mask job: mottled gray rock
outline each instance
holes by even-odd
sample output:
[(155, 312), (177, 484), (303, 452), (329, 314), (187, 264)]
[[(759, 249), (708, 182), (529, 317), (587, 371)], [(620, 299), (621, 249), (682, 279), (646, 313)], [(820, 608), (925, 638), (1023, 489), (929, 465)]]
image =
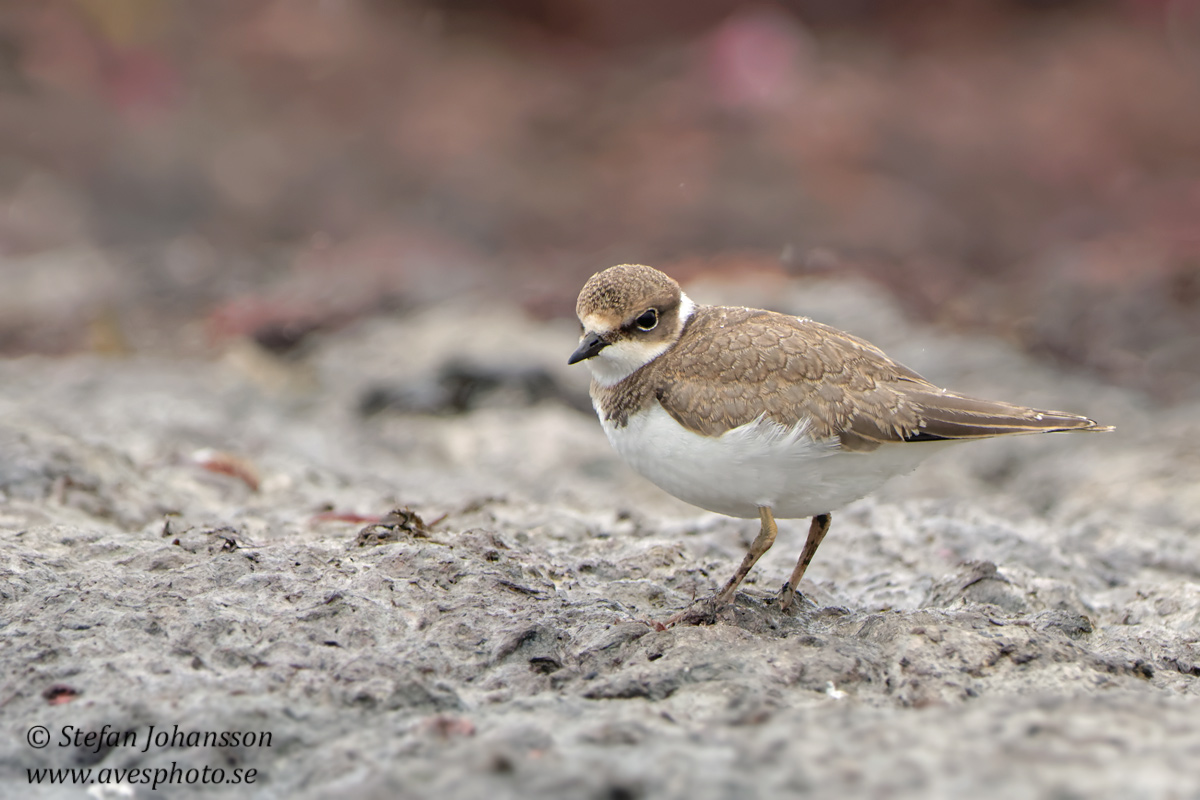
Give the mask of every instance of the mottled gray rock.
[[(1147, 410), (1138, 398), (1033, 364), (994, 342), (962, 340), (911, 328), (885, 309), (869, 318), (854, 309), (882, 302), (848, 284), (818, 284), (776, 297), (779, 305), (856, 328), (935, 380), (974, 392), (1088, 413), (1120, 427), (1114, 435), (1036, 437), (956, 447), (873, 497), (841, 511), (804, 584), (800, 608), (782, 614), (773, 598), (802, 544), (806, 521), (788, 521), (733, 607), (713, 611), (710, 626), (664, 628), (658, 623), (722, 584), (755, 531), (755, 524), (701, 513), (663, 495), (616, 461), (594, 419), (551, 397), (531, 394), (445, 416), (358, 411), (371, 386), (435, 372), (470, 348), (473, 360), (534, 365), (573, 397), (584, 378), (564, 366), (575, 335), (570, 323), (536, 324), (502, 312), (464, 307), (369, 323), (312, 344), (303, 381), (259, 383), (243, 358), (212, 363), (32, 359), (0, 363), (0, 794), (79, 799), (86, 787), (28, 786), (26, 769), (47, 767), (257, 769), (253, 795), (272, 797), (900, 797), (1200, 797), (1200, 416), (1195, 408)], [(140, 737), (172, 729), (270, 732), (271, 746), (59, 746), (64, 730), (99, 731), (105, 726)], [(246, 787), (135, 786), (135, 797), (251, 796)], [(421, 517), (364, 532), (370, 517), (406, 506)], [(34, 724), (54, 735), (44, 750), (25, 742)]]

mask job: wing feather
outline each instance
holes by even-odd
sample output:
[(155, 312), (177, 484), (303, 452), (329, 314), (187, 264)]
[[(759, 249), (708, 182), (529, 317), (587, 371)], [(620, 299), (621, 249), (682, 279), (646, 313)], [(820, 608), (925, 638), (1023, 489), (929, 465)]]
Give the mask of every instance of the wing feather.
[(981, 400), (942, 390), (864, 340), (811, 320), (751, 308), (698, 307), (675, 346), (653, 364), (655, 396), (671, 416), (692, 431), (713, 436), (764, 417), (788, 428), (807, 423), (814, 438), (838, 437), (844, 449), (870, 451), (885, 443), (982, 438), (1008, 434), (1074, 430), (1110, 430), (1088, 418), (1064, 412), (1038, 410), (1001, 402)]

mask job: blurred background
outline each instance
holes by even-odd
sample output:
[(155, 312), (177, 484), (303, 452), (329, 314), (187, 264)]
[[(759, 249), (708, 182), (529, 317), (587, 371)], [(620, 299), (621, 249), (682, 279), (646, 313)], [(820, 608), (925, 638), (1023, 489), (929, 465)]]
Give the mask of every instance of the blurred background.
[(463, 293), (487, 294), (540, 318), (568, 317), (583, 279), (614, 262), (650, 263), (683, 280), (708, 275), (848, 276), (880, 283), (914, 317), (952, 330), (994, 333), (1038, 355), (1174, 403), (1200, 394), (1200, 4), (1187, 0), (800, 0), (6, 0), (0, 4), (0, 354), (205, 353), (247, 336), (277, 351), (371, 314), (393, 314)]

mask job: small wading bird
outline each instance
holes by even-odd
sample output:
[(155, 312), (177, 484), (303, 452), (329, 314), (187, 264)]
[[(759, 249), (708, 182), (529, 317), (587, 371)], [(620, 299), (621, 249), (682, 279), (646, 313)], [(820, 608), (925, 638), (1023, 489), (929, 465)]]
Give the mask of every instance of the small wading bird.
[(703, 509), (735, 517), (761, 519), (761, 529), (738, 568), (714, 599), (718, 606), (728, 603), (749, 571), (777, 538), (776, 518), (813, 518), (798, 563), (779, 595), (780, 607), (787, 609), (807, 568), (830, 527), (832, 511), (875, 490), (889, 478), (909, 472), (942, 443), (1015, 434), (1113, 430), (1083, 416), (976, 399), (938, 388), (862, 339), (811, 320), (763, 310), (695, 304), (672, 278), (648, 266), (620, 265), (601, 271), (588, 280), (576, 301), (582, 339), (567, 363), (586, 361), (592, 373), (591, 398), (610, 443), (632, 468), (669, 493)]

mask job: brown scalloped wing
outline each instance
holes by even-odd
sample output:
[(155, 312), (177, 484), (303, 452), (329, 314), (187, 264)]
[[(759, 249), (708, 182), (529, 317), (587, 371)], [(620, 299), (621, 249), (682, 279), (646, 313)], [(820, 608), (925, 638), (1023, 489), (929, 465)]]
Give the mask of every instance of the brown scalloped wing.
[(1092, 420), (1072, 414), (1035, 410), (1004, 403), (977, 400), (941, 390), (864, 340), (813, 321), (770, 312), (740, 308), (699, 307), (676, 346), (648, 367), (657, 398), (672, 417), (692, 431), (713, 436), (763, 417), (790, 428), (808, 419), (813, 437), (839, 437), (846, 450), (873, 450), (881, 443), (990, 437), (1005, 434), (1100, 428)]

